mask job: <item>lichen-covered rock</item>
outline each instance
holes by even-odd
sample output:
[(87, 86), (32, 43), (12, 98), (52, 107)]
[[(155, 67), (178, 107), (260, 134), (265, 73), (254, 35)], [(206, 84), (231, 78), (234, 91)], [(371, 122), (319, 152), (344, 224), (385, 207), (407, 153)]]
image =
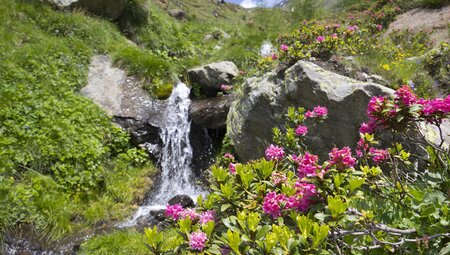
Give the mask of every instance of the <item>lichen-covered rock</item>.
[[(385, 95), (394, 96), (393, 90), (378, 84), (354, 80), (326, 70), (310, 62), (300, 61), (288, 69), (281, 75), (274, 72), (268, 73), (261, 77), (248, 79), (242, 88), (242, 92), (232, 105), (228, 116), (227, 131), (239, 159), (246, 161), (264, 156), (264, 150), (272, 140), (272, 127), (282, 127), (283, 117), (289, 106), (300, 106), (310, 109), (318, 105), (328, 107), (328, 118), (322, 123), (309, 129), (306, 144), (311, 151), (323, 158), (327, 158), (331, 147), (355, 146), (359, 136), (358, 130), (361, 123), (368, 120), (366, 113), (367, 106), (371, 97)], [(435, 126), (420, 122), (420, 131), (427, 141), (439, 145), (441, 141), (439, 131)], [(441, 129), (446, 147), (450, 142), (450, 122), (444, 122)], [(405, 143), (404, 147), (426, 157), (426, 150), (416, 144)], [(410, 136), (414, 136), (420, 140), (423, 136), (412, 132)], [(388, 134), (381, 134), (382, 138)]]
[(217, 96), (217, 93), (221, 91), (221, 84), (230, 84), (234, 78), (239, 75), (239, 70), (236, 65), (232, 62), (228, 61), (224, 61), (220, 62), (213, 63), (196, 68), (188, 70), (188, 76), (191, 83), (199, 85), (203, 94), (209, 97)]
[(358, 129), (361, 123), (367, 120), (366, 111), (367, 105), (371, 97), (386, 94), (392, 94), (393, 90), (377, 84), (358, 81), (327, 71), (316, 65), (305, 61), (301, 61), (284, 72), (284, 81), (274, 72), (267, 73), (262, 77), (248, 79), (242, 89), (242, 93), (236, 101), (232, 104), (228, 118), (227, 132), (238, 156), (241, 160), (246, 161), (263, 156), (265, 147), (272, 141), (272, 127), (280, 127), (283, 121), (283, 117), (289, 106), (299, 106), (310, 108), (319, 105), (327, 107), (329, 111), (329, 118), (321, 124), (310, 129), (307, 144), (312, 151), (322, 156), (326, 156), (328, 151), (334, 146), (339, 147), (356, 144), (358, 137)]

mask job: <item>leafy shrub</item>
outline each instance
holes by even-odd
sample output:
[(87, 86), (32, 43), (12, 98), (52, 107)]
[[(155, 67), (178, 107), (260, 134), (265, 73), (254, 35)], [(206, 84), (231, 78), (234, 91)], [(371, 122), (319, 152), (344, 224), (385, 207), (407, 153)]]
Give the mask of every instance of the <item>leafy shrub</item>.
[(450, 46), (446, 43), (442, 43), (438, 49), (434, 49), (428, 53), (425, 59), (425, 67), (431, 76), (438, 82), (439, 86), (443, 89), (446, 94), (450, 93)]
[[(450, 115), (450, 97), (426, 100), (418, 98), (409, 87), (405, 86), (395, 92), (395, 98), (373, 97), (368, 106), (369, 123), (363, 123), (355, 156), (349, 147), (332, 149), (328, 159), (322, 162), (302, 144), (308, 132), (308, 125), (327, 116), (327, 109), (319, 106), (309, 111), (302, 108), (288, 110), (285, 131), (274, 129), (274, 143), (267, 148), (265, 158), (239, 164), (231, 154), (225, 154), (222, 160), (225, 164), (213, 166), (210, 173), (211, 193), (205, 199), (200, 196), (197, 200), (198, 208), (184, 208), (178, 204), (167, 206), (166, 215), (184, 241), (173, 250), (164, 249), (162, 234), (155, 229), (146, 229), (147, 241), (153, 254), (186, 252), (191, 253), (232, 254), (375, 254), (420, 252), (424, 254), (444, 254), (448, 248), (449, 202), (448, 195), (450, 184), (448, 165), (450, 161), (449, 151), (440, 144), (429, 143), (427, 149), (430, 157), (421, 168), (414, 163), (415, 158), (398, 143), (399, 136), (411, 142), (424, 144), (425, 140), (415, 140), (410, 132), (421, 132), (417, 128), (417, 122), (426, 121), (440, 128), (441, 122)], [(390, 148), (380, 148), (375, 136), (382, 131), (392, 132), (395, 138)]]
[(322, 25), (313, 24), (304, 24), (297, 30), (287, 36), (280, 38), (279, 42), (281, 51), (280, 56), (280, 60), (291, 64), (302, 59), (308, 59), (312, 57), (327, 60), (338, 51), (345, 52), (349, 54), (356, 54), (367, 42), (362, 39), (361, 34), (368, 31), (366, 30), (361, 31), (357, 25), (352, 25), (346, 26), (338, 24)]

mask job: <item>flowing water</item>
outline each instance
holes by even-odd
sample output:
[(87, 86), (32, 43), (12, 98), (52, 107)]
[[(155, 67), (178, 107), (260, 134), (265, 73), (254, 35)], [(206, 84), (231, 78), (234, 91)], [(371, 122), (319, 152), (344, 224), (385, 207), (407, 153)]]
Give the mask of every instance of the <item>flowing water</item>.
[(164, 209), (170, 199), (176, 195), (189, 195), (195, 202), (197, 196), (206, 193), (200, 186), (195, 185), (195, 181), (191, 167), (190, 167), (193, 153), (189, 138), (190, 129), (189, 112), (189, 108), (191, 101), (189, 98), (190, 89), (184, 84), (180, 83), (175, 86), (169, 99), (165, 110), (164, 119), (161, 125), (161, 131), (160, 136), (163, 143), (161, 150), (160, 158), (161, 174), (159, 186), (154, 190), (150, 200), (145, 205), (141, 206), (131, 220), (121, 224), (124, 227), (136, 225), (138, 219), (142, 216), (147, 215), (152, 211)]

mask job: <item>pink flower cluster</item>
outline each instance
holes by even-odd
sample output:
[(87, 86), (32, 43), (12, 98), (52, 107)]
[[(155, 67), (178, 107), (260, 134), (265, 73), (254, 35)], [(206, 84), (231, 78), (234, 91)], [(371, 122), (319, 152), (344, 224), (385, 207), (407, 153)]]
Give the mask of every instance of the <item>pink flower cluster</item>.
[(299, 155), (300, 156), (293, 156), (294, 161), (298, 164), (298, 169), (297, 169), (299, 177), (299, 178), (310, 177), (316, 176), (321, 167), (318, 164), (318, 156), (306, 152), (303, 156)]
[(199, 223), (203, 225), (206, 224), (211, 221), (214, 221), (215, 211), (209, 210), (200, 214), (199, 219)]
[(318, 36), (316, 39), (317, 42), (322, 43), (324, 40), (325, 42), (325, 37), (323, 36)]
[(274, 191), (270, 192), (265, 196), (262, 208), (264, 212), (270, 215), (274, 218), (280, 217), (281, 215), (281, 211), (283, 206), (287, 200), (288, 199), (286, 195), (284, 194), (278, 194)]
[[(364, 155), (363, 152), (365, 152), (369, 149), (369, 145), (370, 144), (366, 143), (365, 139), (361, 138), (360, 139), (357, 144), (357, 146), (356, 153), (358, 157), (362, 157)], [(361, 128), (360, 131), (361, 133), (365, 133), (366, 132), (361, 132)]]
[(184, 209), (180, 204), (176, 204), (172, 205), (167, 205), (165, 214), (166, 216), (175, 220), (182, 219), (188, 219), (188, 218), (193, 221), (198, 220), (199, 220), (200, 224), (205, 224), (210, 221), (214, 221), (214, 216), (215, 212), (210, 210), (200, 213), (200, 214), (196, 212), (196, 210), (192, 208), (188, 208)]
[(168, 217), (169, 217), (175, 220), (179, 219), (183, 211), (183, 207), (179, 204), (175, 204), (173, 205), (167, 205), (165, 214), (167, 218)]
[(374, 158), (372, 158), (375, 163), (378, 164), (385, 162), (389, 157), (389, 153), (387, 149), (380, 149), (370, 148), (369, 150), (369, 154)]
[(285, 174), (276, 172), (272, 172), (271, 179), (272, 182), (275, 186), (279, 186), (278, 185), (286, 182), (287, 178)]
[(232, 163), (229, 163), (229, 167), (230, 173), (235, 174), (236, 174), (236, 164)]
[(200, 231), (196, 232), (191, 233), (190, 238), (189, 244), (192, 249), (202, 251), (205, 247), (208, 239), (205, 233)]
[(283, 148), (272, 144), (266, 149), (265, 154), (267, 160), (280, 160), (284, 158), (285, 153)]
[(305, 114), (305, 118), (311, 118), (315, 117), (322, 118), (327, 116), (328, 112), (327, 108), (325, 107), (319, 106), (315, 106), (317, 107), (314, 107), (313, 111), (309, 111), (309, 109)]
[(293, 209), (297, 211), (306, 211), (313, 202), (313, 198), (317, 195), (316, 187), (312, 184), (300, 182), (297, 182), (295, 186), (296, 190), (296, 194), (289, 197), (284, 194), (278, 194), (274, 191), (269, 193), (265, 196), (262, 208), (264, 212), (268, 214), (274, 218), (280, 217), (284, 209), (286, 210)]
[[(425, 120), (431, 123), (440, 124), (444, 118), (448, 117), (450, 113), (450, 95), (445, 98), (425, 99), (419, 98), (414, 94), (412, 90), (408, 85), (404, 85), (395, 92), (395, 97), (392, 101), (383, 96), (379, 97), (372, 97), (368, 105), (367, 112), (369, 119), (369, 123), (362, 123), (359, 131), (362, 133), (373, 133), (377, 130), (387, 128), (391, 128), (401, 130), (408, 126), (408, 122)], [(411, 106), (422, 106), (413, 108)]]
[(436, 122), (440, 123), (444, 117), (445, 118), (450, 112), (450, 95), (449, 95), (444, 99), (440, 98), (430, 99), (431, 100), (420, 99), (417, 103), (423, 106), (422, 110), (420, 113), (421, 117), (430, 122)]
[(403, 86), (395, 92), (395, 100), (402, 103), (402, 104), (406, 106), (410, 106), (417, 103), (418, 101), (417, 96), (413, 93), (411, 89), (408, 85), (405, 85)]
[(199, 214), (197, 213), (195, 209), (191, 208), (185, 208), (180, 214), (180, 219), (188, 219), (188, 218), (193, 221), (197, 220), (199, 218)]
[(357, 31), (359, 28), (357, 25), (353, 25), (352, 27), (351, 25), (347, 27), (347, 30), (351, 32)]
[(344, 148), (340, 150), (337, 148), (333, 148), (331, 152), (329, 154), (329, 158), (330, 158), (328, 162), (332, 165), (336, 166), (337, 170), (343, 170), (347, 168), (351, 168), (356, 164), (356, 160), (352, 155), (351, 149), (348, 147), (344, 147)]
[(234, 161), (235, 159), (233, 155), (229, 153), (225, 153), (223, 156), (224, 158), (230, 160), (230, 161)]
[(307, 134), (308, 130), (308, 128), (306, 126), (300, 125), (295, 129), (295, 134), (298, 136), (305, 136)]
[(287, 51), (289, 47), (285, 44), (283, 44), (280, 46), (280, 50), (283, 51)]
[(371, 134), (375, 132), (377, 128), (377, 126), (376, 121), (370, 119), (368, 123), (362, 123), (360, 129), (359, 127), (359, 132), (364, 134), (367, 133)]
[(296, 192), (297, 196), (301, 197), (302, 198), (298, 201), (300, 202), (298, 205), (298, 210), (302, 211), (306, 211), (313, 202), (313, 198), (317, 196), (317, 191), (315, 185), (313, 184), (297, 181), (296, 185), (295, 186), (297, 190)]

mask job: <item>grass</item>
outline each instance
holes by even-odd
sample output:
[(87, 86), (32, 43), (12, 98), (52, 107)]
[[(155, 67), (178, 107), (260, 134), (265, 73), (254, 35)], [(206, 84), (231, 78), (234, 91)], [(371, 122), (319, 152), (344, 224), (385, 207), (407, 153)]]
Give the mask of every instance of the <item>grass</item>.
[(117, 255), (121, 254), (146, 255), (150, 253), (145, 245), (145, 236), (141, 233), (134, 230), (124, 230), (122, 231), (116, 231), (109, 234), (100, 236), (96, 236), (90, 239), (82, 245), (82, 250), (77, 254), (84, 255)]
[(146, 163), (134, 164), (136, 158), (141, 163), (140, 155), (131, 153), (127, 134), (112, 125), (110, 118), (93, 102), (81, 96), (78, 92), (86, 83), (89, 62), (92, 55), (108, 53), (116, 57), (116, 61), (127, 60), (125, 52), (133, 52), (133, 61), (122, 61), (130, 70), (139, 69), (138, 65), (156, 67), (155, 61), (134, 57), (143, 55), (147, 52), (129, 43), (112, 23), (95, 18), (91, 18), (80, 12), (70, 13), (57, 12), (50, 7), (36, 1), (5, 0), (0, 2), (0, 147), (0, 200), (2, 204), (0, 211), (0, 235), (19, 225), (31, 225), (43, 240), (57, 240), (79, 229), (94, 226), (103, 222), (121, 220), (127, 217), (152, 184), (148, 176), (155, 171), (154, 167)]
[[(150, 252), (144, 244), (148, 242), (145, 235), (133, 229), (126, 230), (119, 230), (104, 235), (96, 236), (90, 239), (81, 246), (80, 255), (119, 255), (124, 254), (143, 255), (150, 254)], [(175, 229), (168, 229), (163, 231), (164, 240), (161, 248), (166, 251), (175, 249), (174, 248), (178, 245), (184, 242)]]

